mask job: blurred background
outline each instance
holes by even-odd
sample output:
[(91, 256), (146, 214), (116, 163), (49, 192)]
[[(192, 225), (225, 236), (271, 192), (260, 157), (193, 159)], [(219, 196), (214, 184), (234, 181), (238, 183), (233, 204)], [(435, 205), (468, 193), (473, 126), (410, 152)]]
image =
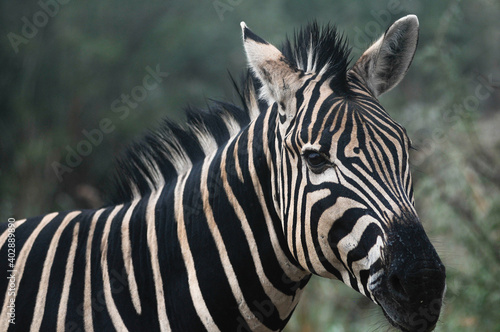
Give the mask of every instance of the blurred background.
[[(10, 217), (20, 218), (59, 210), (100, 207), (109, 191), (114, 160), (128, 144), (156, 126), (164, 116), (183, 122), (183, 106), (205, 107), (211, 98), (237, 102), (227, 71), (238, 77), (246, 67), (238, 22), (243, 20), (258, 34), (278, 46), (299, 27), (314, 19), (322, 23), (332, 22), (345, 32), (351, 44), (353, 61), (395, 20), (410, 13), (417, 14), (420, 21), (420, 40), (416, 56), (406, 78), (397, 88), (380, 99), (392, 117), (406, 127), (417, 151), (411, 151), (417, 209), (426, 229), (447, 267), (446, 306), (436, 331), (500, 331), (500, 103), (500, 3), (494, 0), (442, 1), (379, 0), (367, 2), (339, 1), (289, 1), (281, 0), (254, 2), (247, 0), (186, 1), (76, 0), (4, 1), (0, 5), (0, 220), (4, 223)], [(382, 314), (376, 306), (339, 282), (313, 277), (286, 331), (374, 331), (389, 329)]]

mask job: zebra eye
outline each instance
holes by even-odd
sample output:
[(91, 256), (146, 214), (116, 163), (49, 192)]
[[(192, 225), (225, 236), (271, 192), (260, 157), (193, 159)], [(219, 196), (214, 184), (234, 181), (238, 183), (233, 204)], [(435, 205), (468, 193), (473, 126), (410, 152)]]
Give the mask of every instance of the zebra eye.
[(303, 155), (309, 167), (313, 172), (318, 173), (322, 172), (329, 163), (326, 157), (322, 154), (318, 152), (309, 150), (304, 152)]

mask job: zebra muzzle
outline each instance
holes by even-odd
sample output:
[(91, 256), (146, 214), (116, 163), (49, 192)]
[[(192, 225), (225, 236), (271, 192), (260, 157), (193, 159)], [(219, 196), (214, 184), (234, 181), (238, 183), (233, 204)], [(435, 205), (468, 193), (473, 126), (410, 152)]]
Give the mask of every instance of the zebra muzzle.
[(383, 310), (390, 323), (404, 331), (421, 332), (433, 330), (439, 318), (446, 286), (445, 281), (446, 276), (445, 268), (419, 222), (412, 225), (401, 225), (395, 226), (396, 229), (389, 233), (385, 254), (386, 260), (382, 279), (373, 290), (373, 294)]

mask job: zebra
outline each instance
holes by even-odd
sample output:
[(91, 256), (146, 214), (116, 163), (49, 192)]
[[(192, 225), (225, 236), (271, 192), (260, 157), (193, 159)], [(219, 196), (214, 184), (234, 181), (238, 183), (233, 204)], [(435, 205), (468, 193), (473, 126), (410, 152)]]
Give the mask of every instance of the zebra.
[[(57, 212), (0, 225), (0, 265), (9, 275), (0, 279), (3, 296), (0, 320), (0, 331), (280, 331), (286, 326), (312, 274), (341, 281), (379, 305), (390, 324), (403, 331), (432, 331), (438, 321), (446, 288), (444, 266), (426, 234), (415, 210), (409, 161), (410, 140), (404, 128), (390, 117), (376, 98), (398, 84), (409, 69), (417, 46), (419, 27), (417, 16), (409, 15), (398, 20), (349, 67), (349, 49), (346, 38), (332, 25), (320, 27), (316, 21), (297, 31), (279, 50), (241, 23), (243, 42), (249, 68), (238, 91), (243, 107), (217, 101), (206, 110), (186, 109), (187, 121), (183, 126), (166, 120), (156, 132), (131, 145), (118, 164), (117, 188), (109, 204), (99, 209)], [(15, 251), (15, 262), (6, 259)]]

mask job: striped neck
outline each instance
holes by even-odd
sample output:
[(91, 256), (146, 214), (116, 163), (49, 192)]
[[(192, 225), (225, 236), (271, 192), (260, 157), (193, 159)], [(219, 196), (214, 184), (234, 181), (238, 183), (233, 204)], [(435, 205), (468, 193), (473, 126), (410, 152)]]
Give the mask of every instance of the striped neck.
[[(193, 164), (191, 168), (172, 182), (144, 199), (148, 201), (145, 215), (150, 258), (157, 254), (163, 280), (169, 280), (169, 274), (173, 266), (185, 272), (184, 279), (189, 281), (185, 286), (194, 300), (191, 305), (207, 330), (237, 330), (239, 326), (254, 330), (278, 330), (284, 327), (297, 303), (310, 275), (299, 266), (290, 253), (283, 233), (281, 221), (273, 198), (276, 186), (274, 174), (276, 161), (271, 158), (275, 148), (275, 124), (277, 113), (270, 109), (258, 117), (239, 133), (199, 163)], [(221, 326), (223, 320), (216, 312), (215, 303), (229, 303), (235, 301), (233, 317), (240, 317), (235, 327), (230, 321)], [(163, 282), (164, 293), (170, 293), (170, 283)], [(151, 247), (150, 239), (157, 239), (158, 248)], [(176, 260), (170, 256), (176, 252), (180, 257)], [(159, 291), (156, 284), (156, 298)]]

